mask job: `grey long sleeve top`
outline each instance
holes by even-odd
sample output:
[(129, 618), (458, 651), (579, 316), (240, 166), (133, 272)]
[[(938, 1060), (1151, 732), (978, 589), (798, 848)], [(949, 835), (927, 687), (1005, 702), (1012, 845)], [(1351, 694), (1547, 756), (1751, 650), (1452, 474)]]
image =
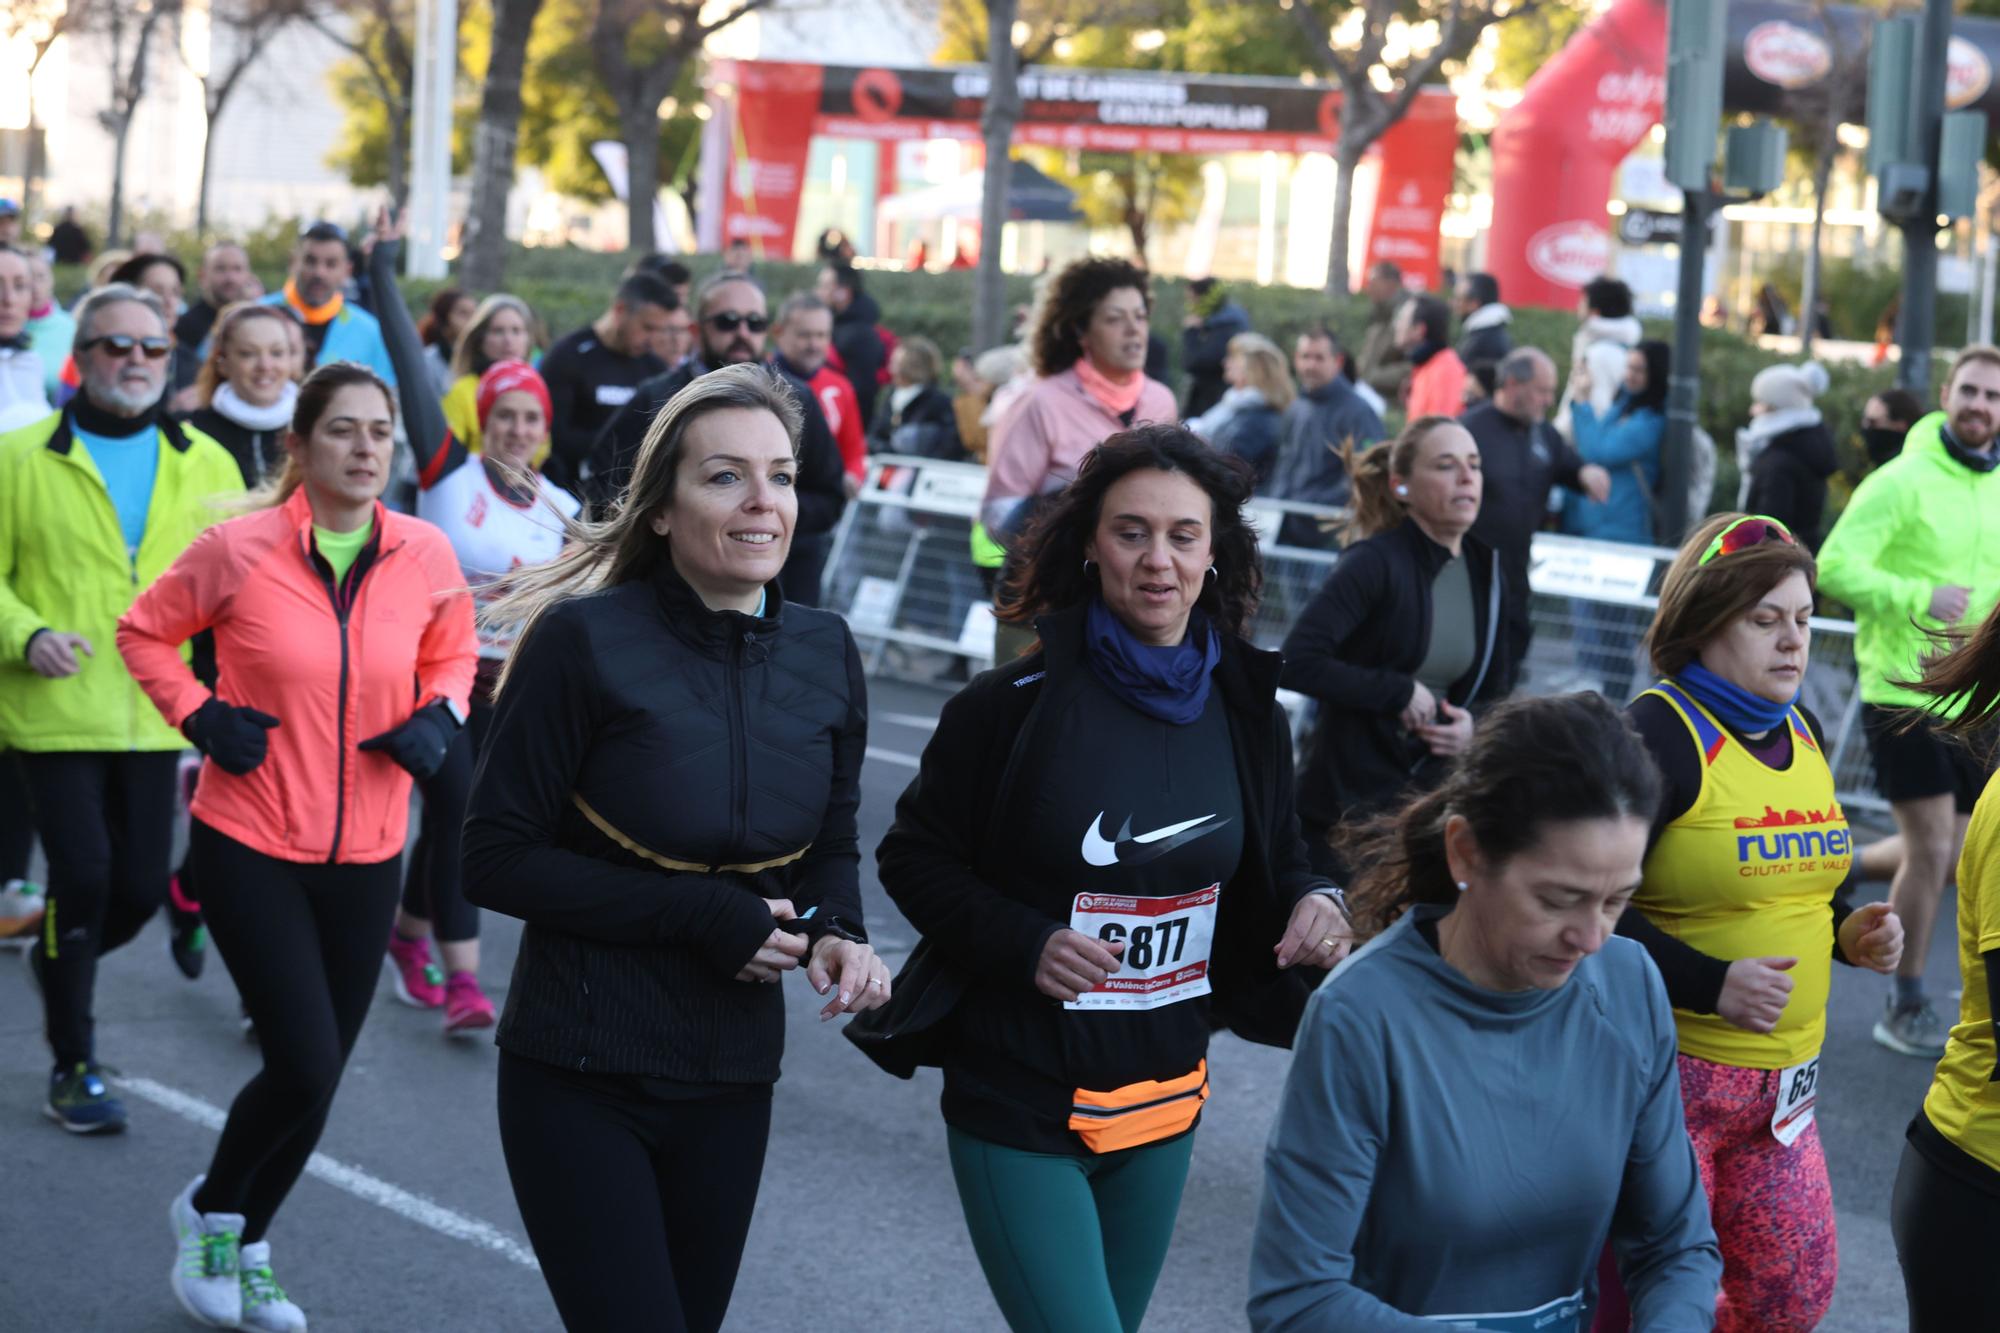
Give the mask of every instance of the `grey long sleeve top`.
[(1253, 1329), (1418, 1333), (1443, 1326), (1489, 1330), (1579, 1328), (1606, 1236), (1614, 1242), (1638, 1329), (1653, 1333), (1711, 1330), (1722, 1263), (1683, 1116), (1670, 1007), (1660, 977), (1637, 943), (1614, 936), (1558, 989), (1504, 994), (1478, 988), (1445, 962), (1417, 924), (1438, 920), (1446, 909), (1421, 906), (1351, 958), (1312, 997), (1302, 1022), (1280, 1112), (1266, 1151), (1265, 1186), (1251, 1258), (1249, 1314)]

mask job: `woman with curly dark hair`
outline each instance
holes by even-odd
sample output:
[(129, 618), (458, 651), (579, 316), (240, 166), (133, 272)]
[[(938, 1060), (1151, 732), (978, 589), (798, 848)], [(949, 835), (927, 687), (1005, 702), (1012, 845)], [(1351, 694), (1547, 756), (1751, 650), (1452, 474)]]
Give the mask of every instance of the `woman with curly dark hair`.
[(1250, 1039), (1288, 1045), (1309, 985), (1293, 966), (1332, 967), (1350, 942), (1338, 890), (1309, 871), (1292, 807), (1290, 729), (1275, 697), (1280, 661), (1243, 638), (1262, 584), (1256, 541), (1241, 512), (1252, 491), (1249, 468), (1175, 425), (1118, 432), (1096, 449), (1021, 540), (1021, 574), (1004, 595), (1003, 615), (1035, 624), (1041, 645), (1022, 660), (981, 675), (948, 704), (877, 855), (882, 885), (924, 937), (888, 1007), (851, 1034), (891, 1073), (941, 1064), (950, 1157), (974, 1247), (1005, 1319), (1016, 1329), (1072, 1328), (1137, 1330), (1166, 1255), (1207, 1085), (1209, 1031), (1225, 1023)]
[(986, 529), (1004, 546), (1012, 546), (1042, 504), (1074, 481), (1084, 457), (1110, 434), (1144, 422), (1174, 422), (1179, 416), (1171, 389), (1144, 375), (1150, 324), (1150, 298), (1147, 274), (1126, 260), (1096, 257), (1076, 261), (1061, 272), (1039, 308), (1029, 341), (1036, 385), (1013, 402), (993, 427), (989, 456), (989, 479), (981, 510)]

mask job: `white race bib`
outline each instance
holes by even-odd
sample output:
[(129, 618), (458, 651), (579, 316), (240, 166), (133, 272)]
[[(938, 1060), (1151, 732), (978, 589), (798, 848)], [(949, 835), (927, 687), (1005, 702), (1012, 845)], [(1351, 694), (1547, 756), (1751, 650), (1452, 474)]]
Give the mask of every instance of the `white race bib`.
[(1807, 1062), (1779, 1071), (1778, 1094), (1771, 1125), (1774, 1137), (1785, 1146), (1791, 1146), (1813, 1120), (1817, 1091), (1819, 1057), (1815, 1056)]
[(1220, 887), (1219, 883), (1193, 893), (1171, 897), (1141, 897), (1080, 893), (1074, 900), (1070, 928), (1105, 943), (1124, 943), (1120, 970), (1096, 988), (1064, 1004), (1064, 1009), (1146, 1011), (1211, 993), (1209, 966)]

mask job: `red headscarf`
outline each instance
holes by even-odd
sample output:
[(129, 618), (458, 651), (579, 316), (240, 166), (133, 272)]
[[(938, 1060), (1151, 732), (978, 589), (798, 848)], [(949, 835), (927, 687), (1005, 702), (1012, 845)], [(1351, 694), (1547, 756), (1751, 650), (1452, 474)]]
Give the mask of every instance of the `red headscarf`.
[(524, 361), (510, 359), (494, 363), (479, 379), (476, 396), (476, 408), (480, 428), (484, 432), (491, 410), (500, 395), (510, 392), (529, 392), (539, 401), (546, 421), (552, 423), (553, 415), (550, 394), (546, 383), (536, 370)]

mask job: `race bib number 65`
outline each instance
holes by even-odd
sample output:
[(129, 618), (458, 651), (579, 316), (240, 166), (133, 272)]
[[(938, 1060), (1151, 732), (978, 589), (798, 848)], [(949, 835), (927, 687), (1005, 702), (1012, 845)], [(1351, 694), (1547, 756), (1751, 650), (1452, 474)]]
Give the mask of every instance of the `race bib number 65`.
[(1220, 884), (1196, 892), (1172, 897), (1141, 897), (1079, 893), (1073, 903), (1070, 928), (1107, 944), (1123, 944), (1120, 970), (1098, 987), (1063, 1005), (1070, 1010), (1150, 1010), (1211, 993), (1209, 966)]

